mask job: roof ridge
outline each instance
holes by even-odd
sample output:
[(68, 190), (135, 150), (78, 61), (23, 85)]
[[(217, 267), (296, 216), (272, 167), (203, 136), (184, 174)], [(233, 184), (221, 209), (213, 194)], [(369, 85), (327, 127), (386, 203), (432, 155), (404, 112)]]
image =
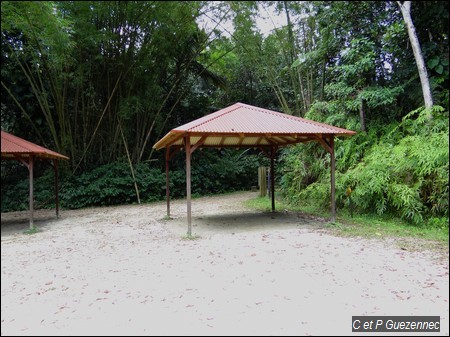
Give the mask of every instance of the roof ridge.
[[(237, 107), (233, 108), (236, 104), (237, 105), (242, 104), (238, 102), (234, 104), (228, 107), (228, 108), (232, 108), (228, 111), (226, 111), (203, 122), (194, 126), (190, 127), (188, 130), (195, 128), (210, 122), (216, 119), (232, 112), (239, 108)], [(216, 111), (217, 112), (221, 111), (223, 109)], [(209, 115), (204, 116), (205, 117)]]
[(299, 119), (303, 122), (314, 125), (322, 127), (326, 129), (345, 131), (347, 131), (346, 129), (323, 123), (309, 119), (308, 119), (301, 117), (279, 112), (268, 109), (258, 107), (242, 103), (238, 103), (250, 109), (257, 110), (268, 113), (284, 118), (292, 120), (296, 120), (298, 121)]

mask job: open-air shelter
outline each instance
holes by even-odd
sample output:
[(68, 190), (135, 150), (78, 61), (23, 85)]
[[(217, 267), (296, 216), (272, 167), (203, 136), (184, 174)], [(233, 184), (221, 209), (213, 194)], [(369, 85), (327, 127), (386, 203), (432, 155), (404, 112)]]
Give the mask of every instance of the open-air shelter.
[(58, 192), (59, 188), (58, 175), (58, 160), (64, 159), (67, 160), (70, 158), (33, 143), (3, 131), (1, 131), (1, 160), (17, 160), (24, 164), (29, 169), (29, 208), (30, 216), (29, 214), (30, 229), (34, 228), (34, 212), (33, 173), (34, 164), (36, 160), (41, 159), (52, 160), (55, 174), (55, 192), (56, 214), (57, 218), (59, 215), (59, 196)]
[(186, 186), (188, 235), (191, 236), (191, 156), (194, 151), (199, 148), (259, 148), (270, 160), (271, 172), (270, 179), (272, 211), (275, 211), (274, 183), (275, 179), (274, 161), (277, 150), (281, 147), (299, 143), (318, 142), (330, 155), (331, 179), (331, 211), (332, 221), (335, 221), (336, 214), (335, 199), (335, 147), (334, 138), (340, 136), (350, 136), (355, 134), (356, 132), (313, 121), (283, 113), (257, 107), (241, 103), (236, 103), (230, 106), (173, 129), (169, 132), (152, 147), (158, 150), (165, 147), (167, 216), (170, 217), (169, 167), (169, 161), (178, 150), (186, 150)]

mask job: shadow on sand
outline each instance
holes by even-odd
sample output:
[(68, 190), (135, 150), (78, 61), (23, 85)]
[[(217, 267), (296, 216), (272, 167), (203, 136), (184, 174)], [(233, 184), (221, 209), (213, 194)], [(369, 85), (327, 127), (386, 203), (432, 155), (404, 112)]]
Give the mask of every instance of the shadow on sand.
[[(1, 213), (1, 236), (7, 236), (17, 234), (21, 234), (30, 229), (29, 216), (29, 211), (20, 211), (16, 212)], [(58, 220), (55, 213), (55, 210), (39, 210), (34, 212), (34, 226), (40, 229), (44, 229), (51, 224)]]
[[(322, 228), (326, 222), (324, 219), (312, 217), (301, 213), (285, 212), (261, 212), (255, 211), (255, 212), (219, 214), (215, 215), (205, 215), (193, 216), (192, 221), (192, 232), (199, 235), (218, 233), (228, 233), (232, 234), (253, 231), (262, 231), (267, 230), (292, 228), (311, 229), (317, 229)], [(175, 219), (176, 226), (171, 226), (168, 220), (167, 225), (177, 232), (182, 233), (186, 231), (187, 227), (186, 217)]]

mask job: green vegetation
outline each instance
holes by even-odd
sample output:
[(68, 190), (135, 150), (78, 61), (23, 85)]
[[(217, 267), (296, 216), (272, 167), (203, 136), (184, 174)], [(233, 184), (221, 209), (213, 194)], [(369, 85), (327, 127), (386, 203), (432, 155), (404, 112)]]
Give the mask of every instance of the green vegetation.
[[(444, 218), (437, 219), (436, 223), (431, 223), (425, 226), (420, 226), (412, 225), (405, 221), (397, 218), (393, 218), (387, 215), (379, 215), (375, 214), (351, 216), (348, 210), (342, 210), (338, 212), (337, 222), (326, 224), (326, 228), (332, 231), (336, 235), (354, 237), (375, 238), (379, 239), (393, 237), (400, 237), (412, 239), (418, 239), (426, 241), (420, 244), (427, 247), (427, 241), (430, 249), (435, 242), (439, 247), (447, 247), (448, 251), (449, 239), (448, 219)], [(329, 218), (329, 213), (322, 213), (319, 208), (305, 207), (295, 205), (291, 205), (281, 198), (276, 203), (276, 211), (280, 212), (285, 210), (310, 214), (318, 217)], [(263, 211), (271, 211), (271, 202), (269, 197), (259, 197), (246, 202), (246, 206)]]
[[(448, 111), (444, 112), (442, 108), (436, 107), (432, 111), (422, 110), (414, 111), (403, 118), (402, 122), (389, 124), (380, 138), (376, 139), (373, 134), (366, 137), (359, 135), (348, 140), (342, 141), (336, 153), (337, 160), (336, 197), (338, 208), (349, 207), (350, 200), (345, 191), (350, 187), (353, 211), (360, 214), (389, 214), (399, 217), (416, 226), (435, 222), (437, 218), (448, 218), (448, 205), (449, 191), (448, 187), (449, 153), (449, 128)], [(330, 180), (328, 160), (323, 151), (306, 147), (297, 146), (284, 152), (282, 160), (287, 173), (282, 178), (283, 193), (290, 203), (302, 203), (328, 210), (330, 197)], [(373, 141), (372, 146), (368, 146), (368, 141)], [(309, 156), (308, 150), (312, 152)]]
[(201, 236), (197, 235), (194, 235), (190, 234), (192, 235), (184, 234), (186, 235), (182, 236), (182, 240), (193, 241), (193, 240), (197, 240), (201, 239)]
[[(265, 197), (258, 197), (254, 199), (247, 200), (245, 204), (248, 207), (262, 211), (267, 212), (271, 212), (271, 199), (267, 196)], [(288, 209), (288, 204), (285, 203), (284, 200), (280, 200), (279, 198), (276, 198), (275, 206), (275, 210), (276, 212), (280, 212), (286, 209)], [(275, 194), (277, 195), (277, 191)]]
[[(165, 192), (165, 151), (153, 151), (152, 146), (171, 129), (239, 101), (356, 131), (356, 135), (347, 139), (336, 139), (336, 198), (339, 214), (349, 209), (351, 199), (354, 219), (373, 217), (383, 219), (383, 227), (389, 227), (387, 219), (399, 219), (414, 231), (441, 228), (448, 231), (449, 167), (449, 85), (448, 2), (415, 1), (411, 3), (411, 15), (427, 71), (425, 76), (431, 87), (432, 104), (425, 104), (423, 89), (403, 17), (397, 2), (367, 1), (166, 1), (39, 1), (1, 1), (2, 48), (1, 127), (6, 131), (69, 156), (71, 161), (61, 163), (61, 204), (65, 209), (138, 202), (137, 188), (141, 202), (163, 199)], [(290, 206), (326, 215), (329, 210), (330, 179), (329, 156), (317, 142), (280, 149), (276, 170), (280, 193)], [(192, 195), (197, 196), (249, 188), (256, 183), (257, 167), (268, 163), (256, 150), (222, 150), (194, 151), (192, 163)], [(20, 163), (1, 161), (2, 212), (28, 208), (28, 171)], [(38, 162), (35, 172), (36, 207), (53, 207), (53, 174), (51, 168)], [(173, 198), (183, 197), (185, 192), (184, 155), (178, 152), (171, 161), (171, 194)], [(278, 13), (287, 23), (270, 31), (261, 31), (256, 18), (267, 13)], [(221, 27), (230, 25), (234, 28), (225, 32)], [(205, 20), (218, 25), (205, 25)]]
[(31, 235), (34, 234), (39, 233), (41, 231), (38, 227), (34, 226), (33, 227), (23, 232), (25, 234)]
[[(352, 218), (346, 214), (338, 215), (338, 221), (341, 226), (337, 226), (339, 230), (339, 234), (345, 236), (356, 236), (370, 238), (401, 237), (412, 238), (416, 238), (443, 243), (448, 245), (449, 232), (448, 227), (442, 226), (412, 226), (408, 223), (399, 219), (391, 218), (386, 216), (370, 215), (359, 215)], [(329, 224), (332, 229), (334, 224)]]
[[(73, 209), (87, 207), (137, 203), (137, 198), (134, 186), (134, 182), (127, 163), (121, 162), (116, 162), (104, 165), (83, 174), (62, 177), (60, 199), (62, 207)], [(258, 156), (242, 156), (242, 152), (224, 150), (221, 157), (217, 158), (214, 151), (205, 150), (194, 154), (192, 170), (192, 191), (193, 197), (203, 195), (214, 194), (242, 190), (249, 190), (257, 181), (256, 173), (259, 160)], [(141, 202), (147, 202), (165, 199), (166, 193), (166, 182), (165, 173), (157, 168), (152, 168), (144, 162), (135, 166), (135, 175)], [(26, 178), (10, 188), (2, 190), (2, 211), (22, 210), (27, 209), (28, 182)], [(54, 208), (53, 188), (54, 184), (53, 172), (49, 171), (44, 175), (35, 180), (36, 203), (39, 208)], [(170, 170), (170, 186), (171, 198), (181, 198), (185, 196), (186, 184), (185, 170), (175, 167)]]

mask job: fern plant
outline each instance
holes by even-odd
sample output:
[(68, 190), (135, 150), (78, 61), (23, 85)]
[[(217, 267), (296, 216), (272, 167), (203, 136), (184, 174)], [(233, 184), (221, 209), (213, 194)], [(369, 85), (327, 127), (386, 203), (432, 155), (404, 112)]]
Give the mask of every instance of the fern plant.
[[(442, 225), (443, 221), (438, 219), (448, 218), (449, 182), (449, 135), (448, 112), (441, 107), (436, 106), (431, 109), (418, 109), (405, 116), (400, 123), (393, 122), (383, 127), (372, 125), (367, 133), (361, 133), (344, 141), (336, 140), (336, 149), (337, 168), (336, 177), (336, 198), (338, 207), (346, 207), (348, 200), (345, 191), (350, 187), (352, 191), (352, 206), (355, 212), (366, 213), (391, 214), (402, 218), (415, 225), (432, 224)], [(315, 148), (300, 146), (285, 151), (282, 157), (285, 171), (282, 181), (283, 191), (289, 202), (318, 206), (325, 209), (329, 207), (330, 194), (329, 181), (329, 161), (324, 151), (317, 144)], [(318, 104), (311, 112), (315, 118), (324, 119), (324, 106)], [(341, 120), (341, 114), (333, 117), (335, 122)]]

